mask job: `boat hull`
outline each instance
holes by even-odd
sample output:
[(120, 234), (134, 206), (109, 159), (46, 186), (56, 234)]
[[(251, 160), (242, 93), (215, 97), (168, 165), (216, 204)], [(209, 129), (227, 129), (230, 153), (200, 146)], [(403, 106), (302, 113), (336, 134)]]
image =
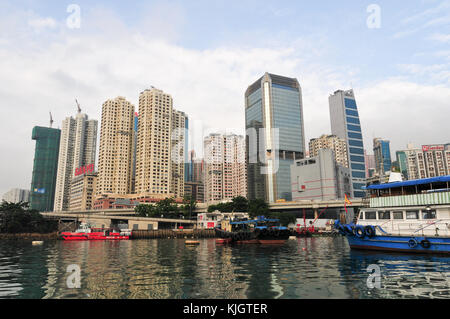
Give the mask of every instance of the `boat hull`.
[[(361, 238), (356, 236), (346, 235), (349, 245), (351, 249), (366, 250), (388, 251), (393, 252), (418, 253), (421, 254), (450, 254), (450, 237), (425, 237), (415, 236), (417, 237), (407, 236), (377, 235), (370, 237)], [(426, 245), (428, 241), (429, 245)]]
[(102, 232), (98, 233), (78, 233), (64, 232), (59, 235), (59, 239), (66, 241), (76, 241), (97, 240), (128, 240), (130, 236), (125, 236), (118, 233), (112, 233), (108, 235), (106, 235)]
[(290, 235), (290, 231), (266, 232), (257, 232), (253, 231), (241, 232), (229, 232), (221, 229), (215, 228), (216, 236), (223, 240), (227, 243), (248, 244), (282, 244), (286, 242)]

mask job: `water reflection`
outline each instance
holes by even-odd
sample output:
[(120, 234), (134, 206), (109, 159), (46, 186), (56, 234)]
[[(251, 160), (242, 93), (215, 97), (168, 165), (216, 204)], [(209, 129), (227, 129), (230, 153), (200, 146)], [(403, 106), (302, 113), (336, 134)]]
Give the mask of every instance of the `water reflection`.
[[(186, 246), (183, 240), (168, 239), (107, 242), (46, 242), (41, 246), (33, 246), (28, 242), (0, 242), (0, 298), (199, 298), (220, 299), (269, 298), (449, 298), (450, 257), (441, 257), (371, 253), (350, 250), (344, 238), (300, 238), (281, 245), (245, 245), (237, 246), (217, 245), (213, 239), (202, 239), (199, 246)], [(67, 265), (78, 264), (81, 269), (81, 289), (67, 289)], [(381, 289), (368, 289), (367, 284), (367, 266), (377, 264), (381, 271)]]

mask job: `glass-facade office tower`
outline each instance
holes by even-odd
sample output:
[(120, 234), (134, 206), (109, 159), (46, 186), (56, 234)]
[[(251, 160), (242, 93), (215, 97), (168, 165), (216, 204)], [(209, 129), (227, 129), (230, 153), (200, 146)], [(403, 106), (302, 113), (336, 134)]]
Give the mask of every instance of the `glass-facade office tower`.
[(248, 181), (248, 199), (262, 198), (270, 203), (279, 200), (292, 201), (290, 167), (294, 160), (304, 158), (305, 148), (303, 109), (301, 88), (297, 79), (266, 73), (261, 78), (247, 88), (245, 95), (245, 114), (247, 135), (246, 142), (246, 153)]
[(376, 171), (381, 177), (387, 172), (391, 170), (392, 161), (391, 163), (390, 142), (387, 140), (383, 140), (379, 138), (375, 138), (373, 141), (373, 147), (374, 155), (375, 159)]
[(33, 128), (32, 135), (32, 139), (37, 141), (36, 142), (34, 161), (31, 186), (30, 199), (30, 207), (39, 211), (53, 211), (55, 192), (59, 149), (61, 130), (57, 129), (37, 126)]
[(344, 139), (347, 143), (349, 162), (349, 168), (351, 169), (352, 181), (352, 188), (353, 194), (348, 194), (353, 197), (365, 197), (365, 191), (361, 188), (365, 187), (366, 179), (365, 161), (364, 152), (363, 140), (358, 110), (353, 90), (343, 91), (342, 89), (329, 96), (329, 101), (330, 117), (332, 134)]

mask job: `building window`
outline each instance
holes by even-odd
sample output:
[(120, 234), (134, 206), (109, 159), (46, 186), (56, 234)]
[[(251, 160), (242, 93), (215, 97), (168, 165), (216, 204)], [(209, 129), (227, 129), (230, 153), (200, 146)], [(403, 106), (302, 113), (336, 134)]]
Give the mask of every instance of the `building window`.
[(401, 211), (394, 211), (393, 214), (393, 219), (400, 220), (398, 219), (402, 220), (403, 218), (403, 212)]
[(419, 212), (417, 211), (407, 211), (406, 214), (406, 219), (419, 219)]
[(436, 212), (435, 210), (432, 210), (428, 211), (422, 211), (422, 219), (436, 219)]
[(390, 219), (390, 211), (380, 211), (379, 213), (378, 211), (379, 217), (380, 221), (381, 219), (385, 220)]
[(376, 212), (372, 212), (372, 211), (370, 212), (366, 212), (365, 215), (366, 218), (364, 219), (371, 220), (376, 220)]
[(360, 126), (352, 125), (348, 124), (347, 127), (349, 131), (361, 132), (361, 130)]

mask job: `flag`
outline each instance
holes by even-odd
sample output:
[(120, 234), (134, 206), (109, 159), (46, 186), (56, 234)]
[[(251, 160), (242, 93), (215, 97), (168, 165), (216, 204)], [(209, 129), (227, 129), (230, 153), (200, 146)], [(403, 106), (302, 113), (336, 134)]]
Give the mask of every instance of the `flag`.
[(344, 208), (347, 214), (347, 210), (346, 205), (348, 204), (352, 204), (352, 203), (348, 198), (346, 194), (345, 195)]

